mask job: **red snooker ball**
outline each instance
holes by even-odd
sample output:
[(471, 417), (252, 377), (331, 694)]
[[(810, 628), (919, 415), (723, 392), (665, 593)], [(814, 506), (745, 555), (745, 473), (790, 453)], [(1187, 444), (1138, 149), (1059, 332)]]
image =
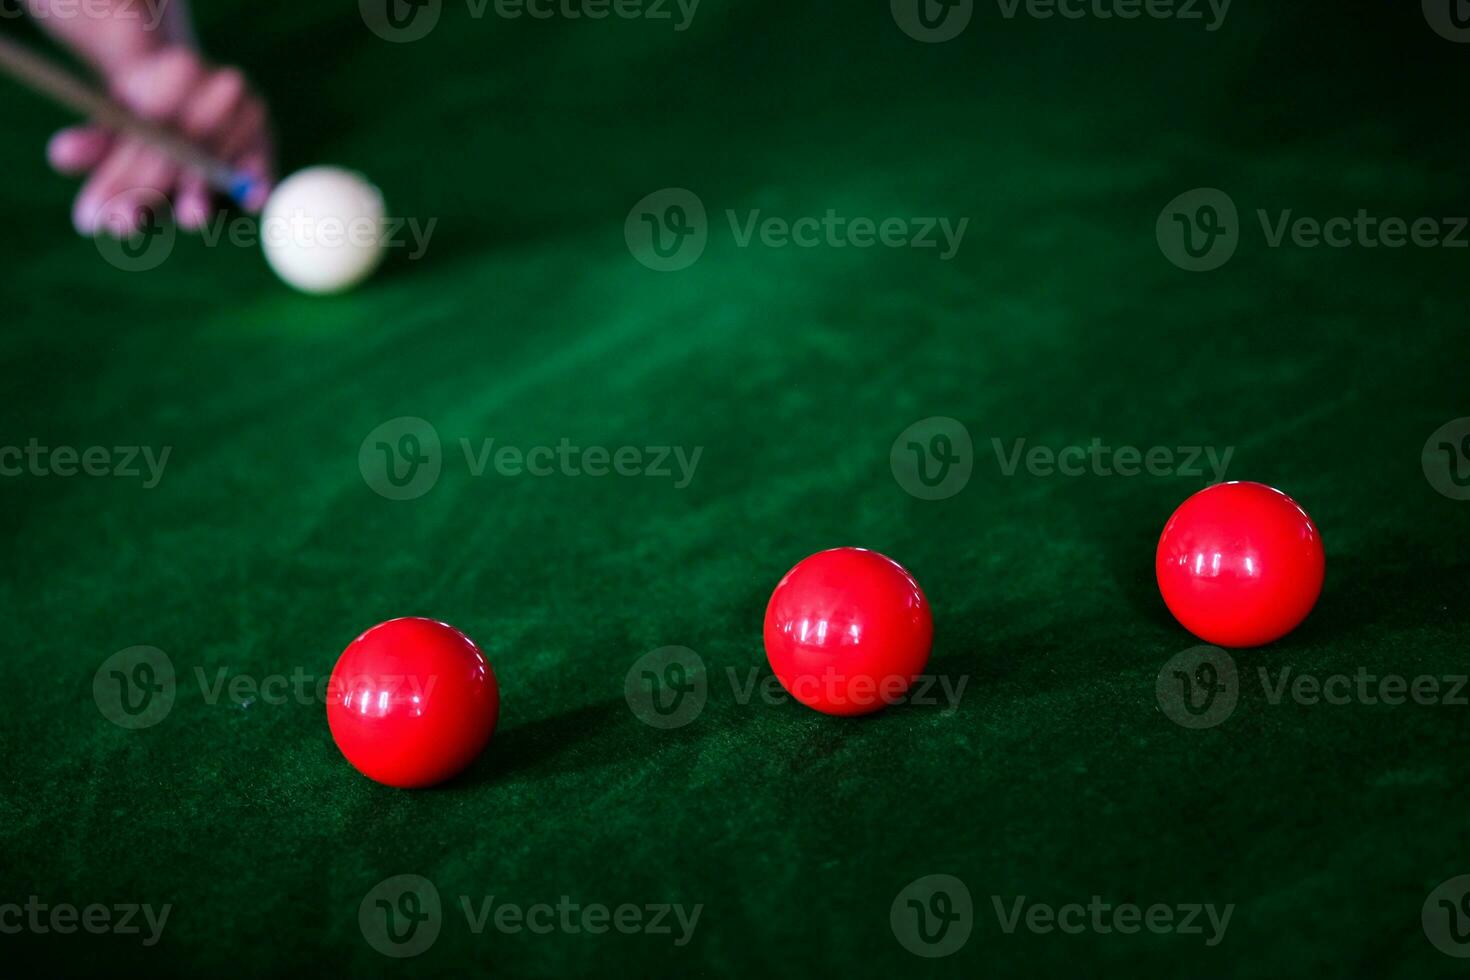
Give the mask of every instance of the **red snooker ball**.
[(801, 703), (827, 714), (849, 716), (868, 714), (900, 699), (926, 667), (932, 645), (933, 625), (929, 605), (917, 582), (901, 565), (876, 552), (855, 548), (841, 548), (813, 554), (790, 570), (777, 586), (768, 605), (764, 625), (764, 642), (771, 668), (786, 690)]
[(332, 736), (345, 758), (369, 779), (397, 788), (420, 788), (437, 784), (458, 774), (476, 758), (492, 736), (498, 717), (499, 698), (497, 680), (484, 654), (466, 635), (443, 623), (423, 618), (400, 618), (373, 627), (351, 643), (337, 661), (328, 688), (327, 716)]
[(1225, 647), (1254, 647), (1277, 641), (1301, 624), (1319, 599), (1325, 576), (1324, 548), (1319, 531), (1304, 509), (1284, 493), (1260, 483), (1236, 482), (1212, 486), (1187, 499), (1167, 522), (1156, 553), (1157, 580), (1165, 603), (1182, 626), (1206, 642)]

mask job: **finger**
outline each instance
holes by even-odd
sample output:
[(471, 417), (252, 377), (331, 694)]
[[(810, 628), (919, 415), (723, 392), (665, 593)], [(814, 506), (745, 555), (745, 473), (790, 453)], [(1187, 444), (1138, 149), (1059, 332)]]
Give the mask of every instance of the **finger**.
[(118, 80), (115, 87), (117, 97), (138, 114), (151, 121), (162, 123), (174, 122), (204, 70), (198, 55), (186, 48), (170, 48), (142, 61), (124, 73)]
[(269, 139), (267, 112), (263, 104), (257, 99), (246, 99), (215, 134), (213, 149), (218, 156), (226, 160), (234, 160), (250, 152), (259, 150)]
[(157, 220), (168, 220), (172, 210), (169, 194), (175, 190), (181, 175), (180, 167), (165, 152), (145, 145), (128, 176), (129, 185), (114, 200), (115, 220), (110, 220), (105, 213), (103, 221), (120, 237), (132, 234), (141, 228), (146, 220), (148, 211), (154, 211)]
[(77, 175), (93, 169), (105, 158), (113, 143), (111, 134), (100, 127), (89, 125), (81, 125), (64, 129), (56, 133), (48, 143), (47, 155), (50, 165), (59, 172), (68, 175)]
[(210, 189), (202, 177), (187, 173), (181, 176), (177, 195), (176, 218), (179, 226), (186, 230), (196, 230), (203, 227), (207, 222), (211, 213), (212, 198)]
[(139, 226), (138, 218), (140, 206), (157, 204), (160, 196), (169, 192), (178, 177), (178, 168), (166, 154), (135, 139), (125, 139), (96, 169), (79, 196), (74, 213), (74, 221), (79, 231), (89, 235), (105, 230), (121, 236), (129, 234)]
[(131, 165), (131, 159), (141, 148), (135, 139), (123, 138), (118, 141), (93, 171), (84, 184), (76, 199), (73, 210), (73, 222), (78, 232), (84, 235), (93, 235), (98, 231), (102, 208), (122, 189), (121, 177)]
[(249, 198), (238, 203), (248, 212), (257, 213), (263, 208), (275, 179), (272, 151), (268, 141), (264, 146), (252, 151), (235, 161), (236, 170), (255, 179)]
[(247, 99), (248, 89), (243, 75), (235, 69), (227, 68), (212, 73), (197, 86), (180, 111), (179, 127), (186, 136), (197, 142), (216, 146)]

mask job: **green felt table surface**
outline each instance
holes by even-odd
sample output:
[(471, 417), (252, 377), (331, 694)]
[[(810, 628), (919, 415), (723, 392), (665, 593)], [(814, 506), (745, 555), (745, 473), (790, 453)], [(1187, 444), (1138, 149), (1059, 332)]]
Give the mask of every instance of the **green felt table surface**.
[[(1437, 976), (1464, 969), (1428, 938), (1420, 914), (1439, 883), (1470, 872), (1465, 707), (1448, 694), (1467, 665), (1470, 504), (1437, 491), (1421, 456), (1430, 433), (1467, 412), (1466, 254), (1451, 247), (1273, 247), (1258, 216), (1443, 218), (1467, 214), (1465, 119), (1454, 109), (1470, 51), (1429, 31), (1416, 3), (1367, 12), (1237, 3), (1218, 30), (1175, 19), (1041, 19), (981, 3), (963, 35), (938, 45), (906, 37), (886, 3), (704, 2), (684, 31), (657, 19), (516, 19), (449, 1), (428, 37), (400, 45), (377, 38), (348, 0), (264, 6), (231, 0), (197, 11), (206, 50), (249, 71), (273, 102), (286, 169), (324, 161), (361, 168), (383, 187), (393, 214), (436, 223), (421, 257), (396, 248), (374, 281), (341, 298), (305, 298), (280, 285), (255, 249), (183, 236), (156, 270), (120, 271), (67, 223), (72, 183), (46, 172), (41, 146), (64, 115), (8, 86), (0, 110), (7, 232), (0, 272), (1, 445), (168, 449), (160, 478), (23, 473), (0, 479), (7, 693), (0, 721), (0, 903), (170, 907), (161, 937), (27, 927), (0, 935), (0, 963), (59, 973), (266, 974), (305, 969), (367, 975)], [(1215, 478), (1203, 470), (1132, 476), (1003, 465), (1012, 448), (1087, 446), (1229, 450), (1228, 476), (1281, 486), (1312, 512), (1327, 543), (1327, 589), (1306, 625), (1270, 648), (1235, 652), (1239, 704), (1214, 728), (1176, 725), (1155, 694), (1161, 668), (1195, 643), (1162, 606), (1153, 577), (1154, 544), (1173, 507)], [(760, 623), (774, 583), (804, 555), (841, 544), (876, 548), (906, 565), (928, 593), (937, 626), (930, 672), (961, 695), (845, 720), (743, 689), (768, 675)], [(407, 614), (453, 622), (484, 647), (502, 687), (499, 733), (467, 774), (430, 792), (393, 791), (360, 777), (335, 750), (314, 686), (362, 629)], [(474, 455), (493, 445), (699, 450), (693, 478), (476, 473)], [(968, 218), (958, 250), (741, 242), (750, 216), (788, 220)], [(630, 255), (624, 224), (636, 202), (667, 187), (691, 190), (707, 209), (708, 248), (689, 268), (660, 273)], [(1207, 273), (1177, 268), (1155, 234), (1165, 204), (1198, 187), (1221, 188), (1239, 209), (1236, 255)], [(472, 928), (489, 898), (496, 904), (699, 908), (692, 933)], [(693, 650), (707, 670), (708, 699), (694, 721), (667, 731), (639, 720), (624, 693), (637, 659), (670, 645)], [(427, 493), (397, 501), (374, 491), (359, 455), (370, 432), (403, 416), (426, 420), (441, 439), (442, 471)], [(973, 438), (969, 483), (941, 501), (907, 492), (889, 457), (899, 433), (933, 416), (955, 419)], [(372, 888), (403, 873), (428, 879), (443, 902), (435, 942), (412, 959), (382, 956), (358, 916)], [(109, 656), (141, 645), (164, 651), (177, 676), (168, 715), (136, 731), (109, 722), (93, 683)], [(1015, 903), (1055, 908), (1106, 905), (1232, 908), (1223, 931), (1004, 928)], [(931, 874), (963, 881), (974, 913), (966, 943), (937, 959), (904, 946), (904, 889)], [(1435, 704), (1272, 696), (1285, 676), (1441, 678)], [(272, 678), (305, 680), (270, 698)]]

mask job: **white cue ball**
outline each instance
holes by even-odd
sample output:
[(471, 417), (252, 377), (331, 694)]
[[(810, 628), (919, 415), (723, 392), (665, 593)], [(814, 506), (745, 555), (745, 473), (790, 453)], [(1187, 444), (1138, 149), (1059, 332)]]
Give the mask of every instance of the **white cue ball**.
[(359, 173), (336, 167), (320, 166), (298, 171), (279, 184), (269, 196), (261, 216), (262, 242), (268, 264), (284, 282), (308, 294), (331, 294), (348, 290), (368, 278), (381, 263), (386, 235), (386, 206), (381, 192)]

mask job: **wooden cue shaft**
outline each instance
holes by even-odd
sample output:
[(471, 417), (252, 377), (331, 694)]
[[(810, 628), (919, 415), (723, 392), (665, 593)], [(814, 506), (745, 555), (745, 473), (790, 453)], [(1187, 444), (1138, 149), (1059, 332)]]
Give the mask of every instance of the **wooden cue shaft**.
[(197, 171), (216, 189), (233, 196), (238, 193), (241, 179), (234, 169), (202, 151), (179, 136), (132, 113), (63, 69), (11, 39), (0, 34), (0, 68), (28, 87), (110, 129), (135, 136), (155, 146), (172, 157), (179, 163)]

